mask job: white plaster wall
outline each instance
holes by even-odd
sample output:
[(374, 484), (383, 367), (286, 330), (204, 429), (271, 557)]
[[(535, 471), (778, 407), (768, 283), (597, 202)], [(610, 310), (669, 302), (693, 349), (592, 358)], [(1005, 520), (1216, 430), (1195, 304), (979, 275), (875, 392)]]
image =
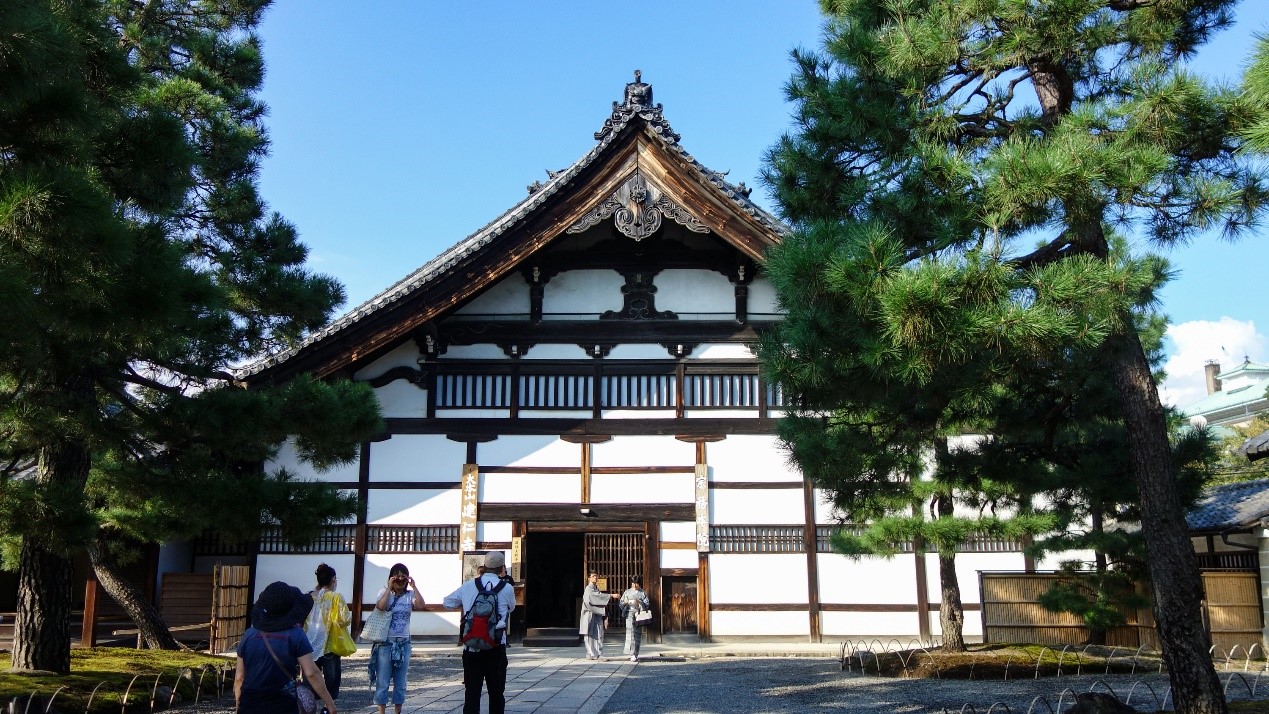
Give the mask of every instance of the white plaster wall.
[(714, 611), (710, 613), (711, 633), (716, 636), (809, 636), (809, 617), (807, 612), (776, 612)]
[(479, 463), (483, 466), (567, 467), (580, 469), (582, 445), (565, 442), (554, 436), (524, 435), (501, 435), (495, 441), (477, 444), (477, 455)]
[(624, 284), (624, 278), (614, 270), (575, 270), (565, 272), (552, 278), (545, 286), (543, 298), (543, 319), (577, 319), (584, 316), (596, 317), (604, 311), (622, 309), (623, 297), (620, 291)]
[(679, 549), (663, 549), (661, 552), (661, 568), (697, 568), (700, 564), (697, 550)]
[[(380, 590), (384, 587), (391, 566), (399, 562), (405, 564), (418, 585), (425, 603), (437, 604), (461, 584), (461, 558), (456, 554), (368, 554), (366, 558), (363, 594), (363, 602), (372, 606)], [(410, 633), (419, 636), (456, 635), (460, 613), (455, 612), (413, 612), (411, 619)]]
[(370, 478), (372, 482), (432, 481), (453, 482), (461, 480), (462, 467), (466, 460), (466, 444), (449, 440), (443, 435), (418, 435), (407, 434), (391, 436), (388, 440), (370, 443)]
[(315, 571), (319, 563), (324, 563), (335, 569), (338, 579), (336, 588), (347, 600), (351, 601), (355, 562), (353, 554), (261, 554), (258, 558), (257, 563), (254, 599), (269, 584), (276, 581), (282, 581), (308, 592), (316, 587)]
[(750, 524), (795, 525), (805, 523), (801, 489), (710, 489), (711, 524)]
[(487, 289), (454, 313), (459, 316), (472, 315), (528, 315), (530, 311), (530, 296), (529, 285), (522, 274), (514, 272)]
[(709, 591), (711, 602), (735, 604), (808, 603), (808, 582), (805, 556), (801, 554), (734, 554), (712, 553), (709, 557), (710, 582)]
[(592, 419), (592, 412), (589, 410), (522, 410), (519, 413), (519, 418), (524, 419), (540, 418), (561, 419)]
[(581, 496), (580, 474), (547, 474), (481, 473), (479, 499), (483, 503), (579, 503)]
[(684, 409), (684, 418), (703, 418), (708, 419), (715, 418), (756, 418), (758, 414), (756, 407), (751, 409)]
[(614, 346), (605, 359), (630, 359), (653, 360), (664, 360), (672, 358), (669, 351), (660, 344), (640, 344), (626, 343)]
[(427, 398), (427, 391), (401, 378), (374, 390), (383, 417), (388, 418), (398, 417), (411, 418), (421, 418), (426, 416)]
[(862, 604), (915, 604), (917, 594), (914, 559), (912, 555), (900, 555), (888, 560), (878, 557), (864, 557), (856, 561), (841, 555), (820, 553), (818, 557), (818, 571), (820, 603), (857, 605)]
[(644, 474), (591, 474), (591, 501), (596, 503), (693, 503), (696, 495), (693, 474), (667, 474), (648, 473)]
[[(1021, 551), (1011, 553), (957, 553), (955, 558), (957, 575), (963, 603), (980, 603), (979, 571), (1012, 571), (1024, 569), (1024, 559)], [(941, 588), (939, 575), (939, 561), (937, 553), (926, 553), (927, 571), (927, 582), (930, 601), (937, 603), (941, 598)]]
[(715, 271), (703, 270), (671, 269), (657, 273), (653, 283), (657, 287), (656, 304), (658, 310), (675, 312), (682, 319), (716, 319), (720, 315), (735, 315), (735, 296), (734, 287), (724, 275)]
[(583, 348), (575, 344), (541, 344), (531, 348), (521, 358), (525, 360), (544, 360), (548, 359), (577, 360), (589, 356)]
[(816, 488), (814, 493), (815, 497), (815, 505), (814, 509), (815, 517), (816, 524), (837, 524), (841, 522), (841, 512), (836, 509), (831, 503), (827, 494), (824, 490)]
[(408, 340), (375, 361), (354, 373), (354, 380), (363, 381), (382, 375), (392, 368), (403, 366), (418, 369), (419, 350), (412, 340)]
[(593, 445), (592, 450), (592, 467), (665, 466), (693, 467), (695, 463), (695, 444), (680, 441), (671, 436), (617, 436), (609, 441)]
[[(964, 618), (962, 630), (962, 634), (968, 642), (982, 642), (983, 635), (981, 611), (973, 611), (966, 609), (963, 613)], [(941, 619), (938, 610), (929, 612), (930, 630), (933, 637), (942, 637)]]
[(477, 540), (491, 542), (510, 542), (512, 539), (512, 523), (508, 521), (506, 522), (482, 522), (477, 523)]
[(356, 458), (349, 462), (334, 466), (324, 471), (319, 471), (309, 463), (301, 461), (295, 447), (293, 439), (288, 439), (279, 446), (276, 456), (265, 464), (265, 472), (272, 473), (283, 468), (301, 478), (307, 480), (328, 482), (351, 481), (358, 481), (359, 463)]
[(456, 524), (460, 522), (461, 492), (458, 488), (442, 489), (373, 489), (368, 492), (367, 522), (374, 524)]
[(666, 521), (660, 523), (660, 537), (662, 542), (695, 542), (696, 534), (696, 523), (691, 521), (683, 522), (674, 522)]
[(883, 644), (891, 637), (907, 638), (919, 636), (919, 623), (916, 612), (821, 612), (821, 628), (824, 638), (865, 640), (865, 644), (873, 638), (881, 639)]
[(676, 413), (674, 409), (666, 409), (664, 410), (601, 410), (601, 417), (605, 419), (650, 419), (654, 418), (665, 419), (671, 419), (676, 417)]
[[(1076, 560), (1087, 563), (1092, 563), (1095, 558), (1095, 553), (1090, 550), (1083, 550), (1079, 551), (1068, 551), (1057, 553), (1047, 554), (1043, 557), (1036, 560), (1035, 567), (1037, 571), (1053, 571), (1061, 569), (1062, 563), (1069, 560)], [(1021, 565), (1017, 567), (1012, 569), (1021, 569)], [(1021, 553), (1018, 557), (1021, 559)]]
[(511, 360), (499, 346), (491, 344), (475, 344), (471, 345), (448, 345), (442, 359), (443, 361), (456, 360)]
[[(720, 442), (706, 444), (706, 459), (711, 468), (711, 481), (802, 481), (801, 472), (788, 463), (786, 453), (779, 445), (778, 439), (773, 435), (732, 435)], [(800, 517), (796, 522), (803, 522)]]
[(510, 408), (506, 409), (437, 409), (436, 414), (437, 418), (483, 419), (505, 419), (510, 417)]
[(776, 292), (770, 281), (765, 277), (758, 277), (749, 285), (748, 304), (748, 315), (754, 319), (769, 319), (783, 315), (782, 311), (779, 307)]
[(756, 357), (752, 350), (746, 345), (740, 344), (724, 343), (726, 344), (703, 344), (697, 347), (690, 356), (694, 359), (708, 360), (731, 359), (752, 359)]

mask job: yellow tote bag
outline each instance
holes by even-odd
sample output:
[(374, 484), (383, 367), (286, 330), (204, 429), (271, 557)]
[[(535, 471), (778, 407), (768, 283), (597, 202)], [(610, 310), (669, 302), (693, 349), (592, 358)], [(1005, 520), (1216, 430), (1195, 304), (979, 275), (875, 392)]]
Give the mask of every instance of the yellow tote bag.
[(356, 652), (357, 648), (348, 630), (351, 619), (351, 614), (339, 593), (331, 593), (333, 600), (329, 609), (327, 625), (328, 631), (326, 649), (329, 653), (339, 656), (347, 656)]

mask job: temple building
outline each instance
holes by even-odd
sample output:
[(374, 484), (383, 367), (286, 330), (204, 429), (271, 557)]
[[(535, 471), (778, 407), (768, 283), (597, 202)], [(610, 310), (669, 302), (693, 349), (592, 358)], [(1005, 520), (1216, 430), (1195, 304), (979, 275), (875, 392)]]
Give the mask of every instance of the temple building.
[[(353, 522), (328, 528), (322, 539), (300, 549), (268, 536), (249, 552), (232, 556), (200, 543), (167, 553), (173, 563), (185, 557), (195, 571), (231, 558), (253, 567), (254, 593), (278, 578), (308, 587), (319, 561), (336, 567), (355, 612), (364, 616), (393, 562), (406, 563), (430, 608), (412, 619), (415, 636), (455, 635), (459, 616), (438, 604), (469, 572), (479, 553), (505, 550), (515, 579), (520, 631), (575, 627), (586, 571), (597, 570), (610, 591), (621, 592), (634, 574), (642, 575), (658, 616), (654, 635), (681, 633), (708, 639), (733, 637), (836, 638), (863, 636), (938, 637), (938, 556), (906, 552), (894, 558), (849, 559), (831, 552), (828, 539), (839, 519), (788, 458), (774, 434), (785, 396), (762, 376), (752, 347), (763, 330), (781, 319), (775, 292), (763, 274), (764, 251), (788, 232), (778, 219), (751, 201), (748, 189), (701, 165), (685, 149), (637, 73), (596, 134), (594, 147), (568, 168), (528, 187), (527, 196), (496, 219), (291, 350), (258, 362), (243, 373), (247, 383), (281, 382), (302, 374), (367, 381), (378, 396), (388, 427), (380, 439), (363, 445), (356, 464), (315, 472), (286, 447), (268, 467), (331, 483), (359, 496), (364, 507)], [(957, 558), (971, 639), (978, 633), (978, 570), (1022, 570), (1027, 564), (1017, 543), (977, 540)]]

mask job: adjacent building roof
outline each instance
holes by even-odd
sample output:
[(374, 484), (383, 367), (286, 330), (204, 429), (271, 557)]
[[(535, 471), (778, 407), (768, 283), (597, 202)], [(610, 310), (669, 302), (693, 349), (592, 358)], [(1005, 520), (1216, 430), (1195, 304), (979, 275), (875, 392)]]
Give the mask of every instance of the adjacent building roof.
[[(529, 195), (518, 204), (371, 299), (333, 321), (292, 348), (261, 359), (236, 371), (239, 378), (250, 382), (302, 355), (308, 356), (304, 368), (324, 374), (334, 371), (335, 363), (348, 358), (340, 356), (324, 359), (314, 356), (326, 346), (340, 344), (346, 353), (348, 343), (358, 341), (356, 327), (419, 297), (427, 287), (455, 274), (460, 267), (466, 270), (472, 257), (489, 249), (505, 237), (522, 229), (531, 218), (540, 218), (545, 210), (578, 191), (582, 175), (599, 164), (620, 161), (619, 145), (625, 152), (637, 132), (640, 141), (659, 145), (656, 150), (676, 159), (677, 169), (688, 182), (704, 189), (710, 196), (710, 202), (725, 207), (700, 221), (716, 230), (722, 222), (734, 227), (738, 221), (752, 226), (752, 236), (742, 248), (756, 259), (761, 257), (761, 249), (789, 231), (783, 223), (749, 199), (750, 189), (727, 182), (722, 173), (704, 167), (678, 144), (679, 137), (664, 118), (661, 104), (653, 105), (651, 86), (641, 81), (637, 70), (634, 82), (627, 84), (623, 103), (613, 102), (612, 112), (595, 135), (597, 145), (562, 172), (548, 172), (551, 180), (529, 186)], [(482, 284), (487, 284), (512, 270), (515, 261), (505, 261), (483, 272)], [(605, 194), (584, 197), (594, 205), (610, 197)], [(499, 252), (526, 247), (508, 240)], [(718, 232), (726, 240), (736, 241), (735, 230)], [(431, 318), (410, 309), (411, 319)], [(384, 332), (382, 326), (367, 329)], [(639, 171), (637, 157), (633, 165)]]
[(1254, 527), (1269, 516), (1269, 479), (1259, 479), (1251, 481), (1238, 482), (1209, 487), (1187, 515), (1187, 525), (1191, 531), (1210, 532), (1220, 532)]
[(1253, 462), (1263, 458), (1269, 458), (1269, 429), (1255, 436), (1248, 438), (1239, 449), (1238, 452), (1246, 456), (1248, 460)]

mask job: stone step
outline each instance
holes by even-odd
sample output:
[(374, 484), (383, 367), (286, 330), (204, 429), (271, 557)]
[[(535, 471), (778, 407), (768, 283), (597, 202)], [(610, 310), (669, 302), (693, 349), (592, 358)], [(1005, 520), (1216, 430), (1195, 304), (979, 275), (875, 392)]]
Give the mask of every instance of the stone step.
[(544, 627), (540, 628), (529, 628), (520, 644), (527, 647), (577, 647), (581, 640), (576, 628), (568, 627)]

